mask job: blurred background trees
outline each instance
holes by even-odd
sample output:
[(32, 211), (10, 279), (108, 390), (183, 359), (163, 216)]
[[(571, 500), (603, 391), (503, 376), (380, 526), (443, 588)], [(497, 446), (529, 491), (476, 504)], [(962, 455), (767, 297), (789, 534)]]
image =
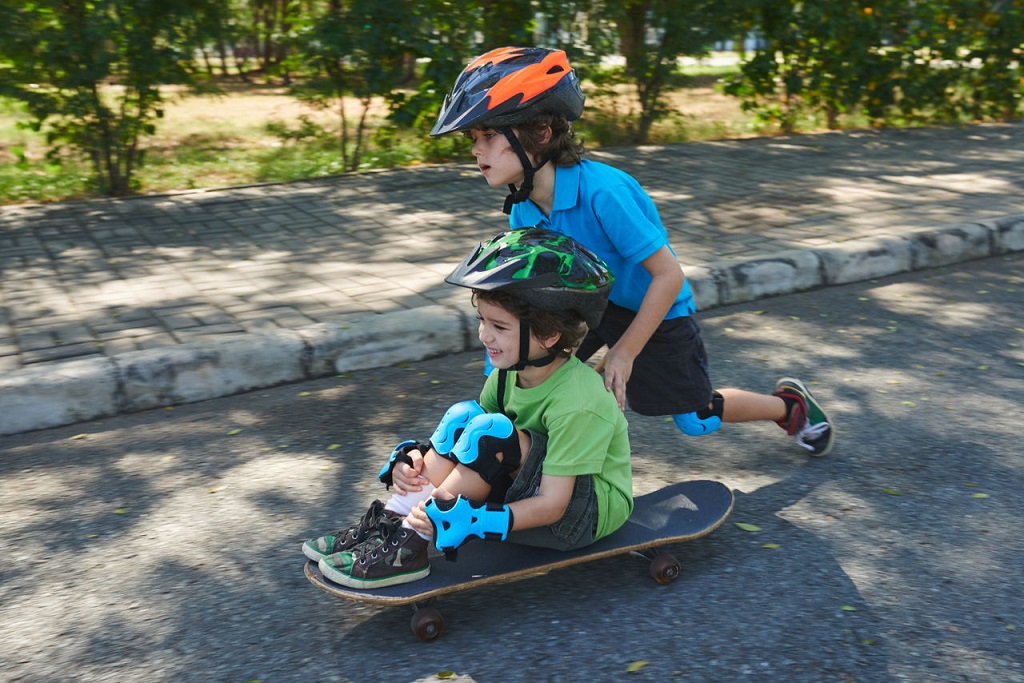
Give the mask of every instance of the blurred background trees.
[[(0, 97), (20, 103), (30, 118), (23, 124), (45, 136), (53, 154), (72, 148), (89, 159), (99, 193), (119, 196), (140, 189), (134, 173), (145, 158), (145, 140), (160, 126), (166, 87), (174, 84), (194, 91), (219, 87), (229, 80), (282, 83), (311, 108), (332, 112), (337, 121), (335, 148), (342, 172), (358, 170), (369, 150), (386, 150), (403, 136), (418, 141), (422, 161), (450, 159), (460, 152), (458, 135), (433, 141), (426, 134), (448, 88), (469, 58), (499, 45), (522, 44), (560, 47), (567, 51), (593, 103), (607, 95), (629, 103), (613, 110), (617, 134), (604, 142), (647, 143), (653, 124), (672, 114), (666, 95), (683, 83), (682, 58), (701, 58), (713, 50), (730, 50), (739, 62), (722, 87), (767, 126), (786, 133), (818, 127), (914, 125), (1012, 119), (1020, 116), (1024, 82), (1024, 0), (691, 0), (417, 0), (177, 0), (0, 0)], [(296, 138), (323, 134), (307, 119), (281, 135)], [(370, 108), (381, 101), (386, 109), (383, 122), (370, 123)], [(589, 107), (586, 116), (601, 116)]]

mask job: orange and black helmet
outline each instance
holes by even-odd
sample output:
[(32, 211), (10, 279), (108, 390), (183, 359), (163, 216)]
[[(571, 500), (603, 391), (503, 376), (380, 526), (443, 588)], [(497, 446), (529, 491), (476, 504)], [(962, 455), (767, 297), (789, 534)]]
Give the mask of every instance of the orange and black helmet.
[(583, 111), (584, 97), (574, 70), (570, 66), (565, 52), (561, 50), (525, 47), (503, 47), (488, 52), (472, 60), (459, 76), (451, 92), (446, 96), (439, 115), (430, 135), (437, 136), (456, 131), (463, 131), (481, 124), (494, 128), (513, 126), (538, 112), (560, 115), (571, 121), (578, 119)]

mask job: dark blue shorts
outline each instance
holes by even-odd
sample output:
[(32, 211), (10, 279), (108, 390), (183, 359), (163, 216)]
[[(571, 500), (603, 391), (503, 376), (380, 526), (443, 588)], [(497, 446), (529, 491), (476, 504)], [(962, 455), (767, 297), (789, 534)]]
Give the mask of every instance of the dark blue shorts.
[[(651, 416), (685, 414), (707, 407), (711, 401), (713, 390), (709, 374), (708, 361), (699, 326), (692, 316), (663, 320), (635, 361), (626, 391), (629, 407), (638, 414)], [(577, 353), (582, 360), (587, 360), (603, 346), (611, 347), (620, 339), (635, 317), (635, 313), (610, 302), (600, 324), (588, 334)]]

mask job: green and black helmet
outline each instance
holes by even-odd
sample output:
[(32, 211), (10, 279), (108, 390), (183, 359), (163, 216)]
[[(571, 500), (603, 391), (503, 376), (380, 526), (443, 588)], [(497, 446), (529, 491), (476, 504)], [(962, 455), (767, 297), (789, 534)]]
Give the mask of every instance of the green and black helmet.
[(608, 266), (590, 250), (572, 238), (543, 228), (533, 227), (504, 232), (478, 246), (444, 281), (451, 284), (483, 291), (505, 290), (536, 308), (549, 311), (570, 310), (578, 314), (592, 330), (598, 325), (605, 309), (614, 278)]

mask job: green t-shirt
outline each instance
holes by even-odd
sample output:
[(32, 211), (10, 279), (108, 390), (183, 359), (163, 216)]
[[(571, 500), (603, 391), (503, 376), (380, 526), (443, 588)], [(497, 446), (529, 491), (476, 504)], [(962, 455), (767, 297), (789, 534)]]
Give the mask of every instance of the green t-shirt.
[[(573, 355), (545, 381), (537, 387), (526, 389), (517, 386), (517, 372), (509, 371), (505, 392), (505, 410), (517, 428), (546, 434), (549, 439), (542, 473), (554, 476), (578, 476), (593, 475), (598, 505), (597, 539), (619, 529), (633, 509), (631, 471), (627, 421), (611, 393), (605, 389), (603, 378), (593, 369)], [(487, 412), (498, 412), (497, 379), (499, 371), (490, 374), (482, 389), (479, 402)]]

